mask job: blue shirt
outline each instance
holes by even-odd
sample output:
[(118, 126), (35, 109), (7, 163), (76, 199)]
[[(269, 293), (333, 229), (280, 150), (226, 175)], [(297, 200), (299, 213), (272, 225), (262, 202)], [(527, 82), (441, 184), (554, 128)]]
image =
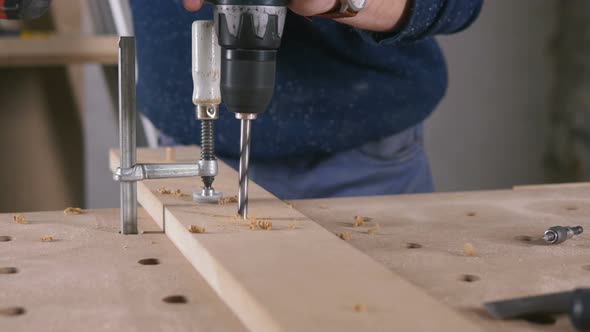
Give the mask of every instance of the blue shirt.
[[(343, 151), (396, 134), (421, 122), (433, 111), (444, 95), (448, 83), (445, 61), (433, 35), (457, 32), (467, 27), (478, 16), (483, 0), (410, 0), (409, 8), (402, 24), (392, 33), (377, 33), (365, 31), (331, 20), (315, 18), (311, 21), (290, 12), (287, 18), (277, 64), (277, 82), (274, 97), (268, 110), (252, 124), (252, 159), (267, 160), (327, 155)], [(196, 13), (188, 13), (182, 6), (180, 0), (131, 0), (137, 46), (139, 78), (137, 91), (138, 107), (163, 133), (181, 144), (200, 144), (200, 123), (196, 121), (192, 102), (191, 47), (191, 25), (194, 20), (212, 19), (211, 5)], [(222, 105), (220, 120), (216, 121), (216, 148), (218, 156), (232, 158), (239, 156), (239, 121)]]

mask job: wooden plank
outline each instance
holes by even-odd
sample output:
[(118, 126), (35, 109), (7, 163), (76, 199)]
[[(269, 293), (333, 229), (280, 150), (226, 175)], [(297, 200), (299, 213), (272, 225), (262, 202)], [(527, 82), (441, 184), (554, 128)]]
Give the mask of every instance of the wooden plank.
[(54, 35), (44, 38), (23, 39), (12, 37), (6, 37), (0, 38), (0, 66), (39, 66), (73, 64), (85, 63), (116, 64), (118, 60), (118, 37), (111, 36)]
[[(273, 222), (272, 230), (250, 230), (247, 223), (235, 220), (236, 205), (194, 205), (189, 196), (179, 197), (158, 194), (158, 188), (165, 187), (188, 194), (200, 185), (198, 179), (144, 181), (138, 184), (139, 200), (149, 213), (161, 222), (167, 235), (246, 326), (253, 331), (389, 331), (393, 329), (403, 331), (479, 331), (478, 327), (425, 294), (419, 289), (352, 247), (256, 185), (250, 187), (250, 212), (252, 216), (268, 218)], [(237, 173), (221, 162), (219, 175), (214, 185), (228, 196), (236, 192), (237, 186)], [(139, 150), (138, 159), (143, 162), (166, 161), (165, 149), (154, 150)], [(176, 155), (179, 161), (198, 160), (198, 148), (177, 148)], [(206, 234), (191, 234), (186, 229), (191, 224), (206, 228)], [(111, 167), (118, 165), (118, 156), (113, 152)]]
[[(118, 234), (118, 210), (97, 210), (78, 215), (64, 215), (63, 211), (49, 212), (23, 213), (28, 224), (16, 224), (12, 214), (0, 214), (0, 268), (13, 267), (17, 269), (17, 274), (0, 274), (1, 285), (0, 310), (13, 307), (22, 307), (24, 311), (23, 315), (11, 316), (0, 313), (0, 326), (2, 331), (229, 331), (246, 331), (240, 322), (178, 251), (143, 210), (139, 211), (139, 226), (144, 233), (139, 236), (122, 236)], [(169, 304), (162, 299), (172, 295), (182, 295), (188, 301), (184, 304)], [(153, 258), (159, 260), (159, 265), (140, 265), (138, 260)], [(53, 236), (53, 242), (42, 242), (41, 237)]]
[(546, 190), (550, 189), (554, 190), (567, 189), (574, 189), (578, 188), (583, 189), (590, 188), (590, 182), (580, 182), (576, 183), (565, 183), (553, 184), (531, 185), (524, 185), (514, 186), (512, 190)]
[[(501, 322), (491, 320), (482, 310), (482, 302), (590, 286), (590, 235), (582, 234), (558, 246), (545, 246), (540, 239), (545, 229), (555, 225), (580, 225), (590, 230), (590, 186), (559, 187), (548, 186), (543, 189), (516, 191), (498, 191), (437, 194), (293, 201), (294, 207), (332, 232), (348, 232), (353, 235), (349, 243), (441, 301), (453, 307), (477, 324), (491, 331), (568, 331), (574, 331), (566, 316), (559, 317), (554, 325), (538, 325), (523, 321)], [(373, 219), (362, 227), (352, 227), (354, 215), (368, 216)], [(475, 257), (464, 256), (464, 243), (471, 243), (476, 253)], [(380, 225), (379, 231), (371, 236), (366, 231), (376, 224)], [(464, 275), (473, 275), (471, 282), (465, 282)]]

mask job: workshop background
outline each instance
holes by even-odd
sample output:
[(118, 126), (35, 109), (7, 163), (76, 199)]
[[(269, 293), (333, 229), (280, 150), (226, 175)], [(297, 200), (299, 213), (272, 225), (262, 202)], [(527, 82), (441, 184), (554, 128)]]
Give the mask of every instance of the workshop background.
[[(459, 34), (439, 38), (449, 63), (450, 85), (447, 95), (439, 108), (426, 124), (426, 148), (429, 154), (438, 191), (450, 191), (509, 188), (515, 185), (589, 180), (590, 176), (590, 120), (588, 116), (590, 105), (590, 2), (583, 0), (560, 1), (556, 0), (487, 0), (479, 20), (468, 30)], [(67, 56), (49, 61), (38, 54), (40, 47), (29, 47), (31, 39), (57, 38), (66, 45), (83, 37), (100, 54), (99, 46), (119, 34), (127, 34), (131, 31), (128, 8), (123, 1), (79, 1), (55, 0), (51, 13), (41, 20), (21, 26), (4, 23), (0, 26), (0, 152), (3, 157), (0, 169), (0, 212), (47, 210), (58, 210), (68, 206), (99, 208), (118, 206), (118, 184), (112, 181), (108, 166), (108, 149), (117, 146), (116, 81), (116, 62), (97, 57), (99, 64), (72, 64)], [(25, 28), (29, 31), (52, 30), (49, 35), (22, 33)], [(22, 41), (22, 47), (14, 46), (14, 40)]]

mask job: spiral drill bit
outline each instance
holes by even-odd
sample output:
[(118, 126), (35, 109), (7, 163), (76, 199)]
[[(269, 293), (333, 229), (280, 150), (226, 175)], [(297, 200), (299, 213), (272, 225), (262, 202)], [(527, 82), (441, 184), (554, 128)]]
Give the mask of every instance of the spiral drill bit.
[(250, 148), (251, 140), (251, 121), (257, 118), (255, 114), (248, 114), (238, 113), (235, 117), (241, 121), (240, 157), (239, 170), (239, 181), (238, 204), (238, 213), (245, 221), (248, 217), (248, 193), (249, 171)]
[[(212, 120), (201, 120), (201, 160), (216, 160), (215, 156), (214, 133), (214, 124)], [(204, 187), (204, 189), (211, 190), (214, 177), (209, 176), (201, 177)]]

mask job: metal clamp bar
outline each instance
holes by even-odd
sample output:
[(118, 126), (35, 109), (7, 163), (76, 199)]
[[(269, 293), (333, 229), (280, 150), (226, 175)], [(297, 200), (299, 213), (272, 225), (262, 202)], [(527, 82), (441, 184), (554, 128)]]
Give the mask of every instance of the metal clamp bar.
[[(135, 37), (120, 37), (119, 44), (119, 64), (118, 69), (119, 91), (119, 131), (121, 159), (121, 169), (127, 169), (133, 167), (136, 163), (136, 119), (135, 52)], [(120, 182), (121, 229), (121, 234), (138, 234), (137, 221), (137, 188), (135, 182)]]
[(201, 160), (195, 163), (172, 163), (158, 164), (154, 163), (146, 164), (137, 164), (129, 168), (117, 168), (113, 175), (114, 181), (127, 182), (131, 182), (140, 181), (146, 179), (156, 179), (175, 178), (188, 177), (211, 176), (216, 176), (218, 171), (216, 160)]

